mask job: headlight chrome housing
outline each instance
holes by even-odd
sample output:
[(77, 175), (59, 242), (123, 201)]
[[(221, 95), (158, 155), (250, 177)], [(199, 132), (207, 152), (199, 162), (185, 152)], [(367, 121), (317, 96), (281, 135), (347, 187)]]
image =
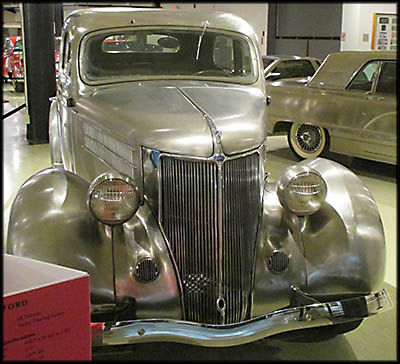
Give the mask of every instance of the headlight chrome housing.
[(132, 179), (125, 175), (115, 172), (110, 172), (99, 175), (90, 185), (88, 192), (88, 203), (91, 211), (95, 218), (108, 225), (116, 225), (121, 224), (129, 220), (136, 212), (139, 206), (139, 201), (138, 190)]
[(277, 182), (277, 192), (279, 200), (282, 206), (299, 216), (311, 215), (319, 210), (327, 195), (327, 187), (326, 183), (319, 173), (316, 171), (303, 166), (292, 166), (283, 171)]

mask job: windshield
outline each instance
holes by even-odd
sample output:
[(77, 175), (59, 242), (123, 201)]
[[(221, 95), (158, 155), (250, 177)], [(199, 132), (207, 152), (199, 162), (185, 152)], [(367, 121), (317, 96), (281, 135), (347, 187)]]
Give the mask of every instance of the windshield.
[(16, 41), (14, 47), (14, 51), (23, 51), (23, 49), (22, 40), (20, 39)]
[(193, 28), (192, 30), (179, 28), (181, 29), (156, 29), (116, 31), (87, 36), (82, 45), (80, 63), (80, 70), (82, 78), (88, 83), (102, 83), (124, 81), (130, 80), (179, 78), (188, 79), (205, 79), (228, 82), (248, 84), (257, 81), (257, 63), (255, 53), (247, 38), (236, 33), (222, 32)]

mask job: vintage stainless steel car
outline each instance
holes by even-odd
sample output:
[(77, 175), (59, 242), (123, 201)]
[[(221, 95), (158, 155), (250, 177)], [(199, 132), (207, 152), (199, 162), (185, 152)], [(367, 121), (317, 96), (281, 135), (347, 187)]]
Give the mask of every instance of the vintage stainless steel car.
[(271, 99), (271, 104), (268, 110), (267, 129), (270, 134), (286, 133), (292, 150), (299, 158), (311, 158), (326, 155), (328, 151), (393, 164), (397, 164), (397, 52), (377, 51), (346, 51), (330, 54), (307, 84), (302, 87), (294, 84), (275, 82), (268, 85), (267, 92)]
[(379, 212), (369, 192), (354, 174), (337, 163), (321, 158), (302, 162), (283, 171), (277, 182), (267, 179), (265, 115), (266, 99), (262, 60), (254, 32), (246, 22), (233, 15), (218, 12), (112, 9), (74, 11), (66, 20), (63, 31), (60, 71), (57, 94), (51, 105), (49, 126), (52, 166), (34, 175), (20, 188), (11, 210), (7, 243), (9, 253), (80, 269), (90, 274), (92, 322), (104, 323), (102, 334), (93, 339), (104, 345), (157, 341), (171, 341), (208, 346), (232, 346), (291, 330), (324, 327), (332, 335), (354, 329), (363, 319), (391, 308), (390, 298), (381, 286), (385, 269), (385, 238)]

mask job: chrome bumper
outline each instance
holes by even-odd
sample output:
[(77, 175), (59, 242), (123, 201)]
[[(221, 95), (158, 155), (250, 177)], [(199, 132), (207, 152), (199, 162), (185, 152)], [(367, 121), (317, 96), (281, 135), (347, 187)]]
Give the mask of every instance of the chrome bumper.
[(324, 303), (315, 303), (309, 305), (279, 310), (240, 323), (227, 325), (212, 325), (200, 324), (192, 322), (166, 319), (148, 319), (116, 322), (96, 323), (92, 328), (92, 346), (129, 344), (151, 342), (175, 342), (201, 346), (222, 347), (244, 344), (250, 342), (280, 333), (295, 330), (327, 325), (331, 325), (366, 318), (390, 309), (393, 305), (386, 291), (382, 291), (365, 296)]

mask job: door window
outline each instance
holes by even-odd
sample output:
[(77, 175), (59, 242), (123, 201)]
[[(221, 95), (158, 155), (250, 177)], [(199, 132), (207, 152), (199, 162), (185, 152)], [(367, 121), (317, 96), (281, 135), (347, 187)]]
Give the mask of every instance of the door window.
[(361, 69), (353, 80), (348, 88), (350, 90), (352, 90), (371, 91), (374, 79), (374, 77), (378, 68), (378, 65), (379, 61), (373, 61), (368, 63)]
[(396, 94), (397, 90), (396, 91), (397, 83), (397, 62), (391, 61), (393, 62), (383, 62), (382, 65), (380, 74), (376, 89), (376, 92), (392, 94)]

